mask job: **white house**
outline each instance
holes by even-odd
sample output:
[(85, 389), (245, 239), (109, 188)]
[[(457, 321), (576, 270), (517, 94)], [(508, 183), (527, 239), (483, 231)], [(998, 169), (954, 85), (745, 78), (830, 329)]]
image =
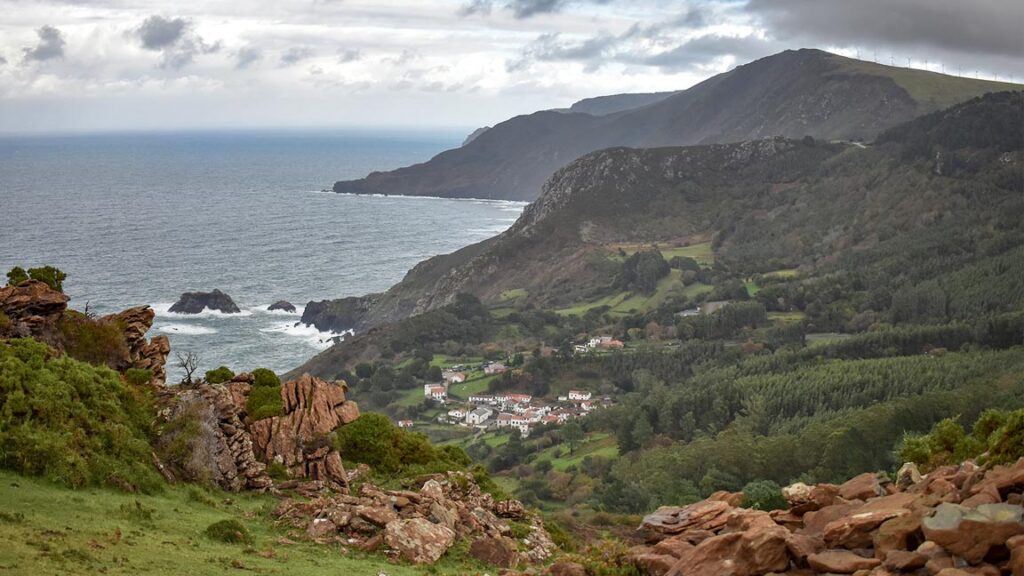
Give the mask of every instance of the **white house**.
[(445, 402), (447, 398), (447, 389), (445, 386), (437, 385), (432, 385), (430, 386), (425, 386), (425, 397), (441, 402)]
[(449, 370), (443, 371), (443, 377), (446, 382), (450, 384), (455, 383), (462, 383), (466, 381), (466, 376), (464, 372)]
[(466, 415), (466, 420), (467, 424), (475, 426), (482, 425), (493, 415), (493, 411), (491, 409), (484, 407), (478, 407)]
[(497, 416), (496, 423), (497, 427), (501, 428), (508, 427), (512, 426), (512, 419), (516, 417), (511, 414), (506, 413), (502, 413)]
[(484, 371), (485, 375), (494, 375), (504, 373), (509, 369), (502, 363), (498, 362), (494, 362), (484, 366)]
[(516, 426), (519, 431), (522, 438), (527, 438), (530, 434), (530, 428), (528, 424)]
[(593, 394), (589, 391), (571, 390), (568, 393), (568, 400), (573, 401), (579, 401), (590, 400)]
[(473, 404), (490, 404), (492, 405), (497, 403), (496, 397), (489, 395), (471, 395), (468, 399), (469, 402)]
[(460, 408), (449, 410), (447, 414), (449, 419), (454, 422), (457, 421), (461, 421), (465, 419), (467, 415), (467, 411)]
[(412, 428), (414, 424), (412, 420), (400, 420), (397, 424), (399, 428), (407, 429)]

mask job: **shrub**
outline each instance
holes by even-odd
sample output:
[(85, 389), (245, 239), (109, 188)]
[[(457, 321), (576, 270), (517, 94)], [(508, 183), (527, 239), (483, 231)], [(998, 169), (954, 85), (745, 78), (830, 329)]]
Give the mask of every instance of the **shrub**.
[(60, 333), (60, 341), (66, 353), (73, 358), (96, 365), (104, 365), (116, 369), (121, 368), (120, 364), (128, 357), (128, 349), (124, 337), (124, 327), (119, 321), (92, 319), (76, 311), (69, 310), (59, 320), (57, 326)]
[(255, 421), (276, 416), (284, 415), (284, 404), (281, 395), (281, 388), (278, 384), (277, 386), (254, 386), (251, 390), (247, 399), (246, 406), (246, 410), (250, 421)]
[(285, 481), (291, 478), (286, 466), (279, 462), (272, 462), (267, 465), (266, 472), (274, 481)]
[(153, 371), (149, 369), (129, 368), (124, 374), (125, 381), (134, 386), (144, 386), (153, 380)]
[(348, 460), (369, 465), (378, 473), (387, 475), (438, 472), (464, 468), (471, 462), (463, 449), (452, 446), (436, 449), (423, 434), (403, 430), (392, 424), (385, 415), (373, 413), (368, 413), (337, 431), (335, 438), (335, 446)]
[(7, 315), (0, 311), (0, 334), (6, 332), (10, 327), (12, 323), (10, 319)]
[(1024, 456), (1024, 409), (1008, 412), (988, 410), (979, 415), (969, 435), (956, 418), (948, 418), (936, 424), (930, 433), (923, 435), (906, 435), (897, 449), (897, 454), (902, 461), (913, 462), (922, 466), (926, 471), (939, 466), (958, 463), (966, 459), (977, 458), (987, 464), (1005, 464), (1014, 462)]
[(40, 476), (68, 486), (107, 485), (131, 491), (156, 492), (162, 485), (162, 480), (152, 467), (150, 446), (148, 441), (155, 416), (148, 390), (130, 386), (116, 373), (106, 368), (93, 366), (68, 357), (54, 357), (52, 350), (43, 344), (27, 338), (0, 344), (0, 466), (28, 476)]
[(42, 266), (44, 267), (30, 268), (27, 272), (20, 267), (14, 267), (7, 273), (8, 285), (13, 286), (30, 279), (41, 281), (45, 283), (51, 288), (58, 291), (63, 292), (63, 282), (66, 278), (66, 274), (57, 268), (50, 266)]
[(220, 366), (220, 367), (206, 372), (205, 375), (207, 382), (215, 384), (226, 382), (231, 380), (235, 375), (233, 371), (226, 366)]
[(787, 502), (783, 496), (780, 486), (776, 482), (760, 480), (748, 483), (743, 489), (744, 499), (742, 503), (743, 507), (759, 510), (768, 511), (787, 508)]
[(271, 370), (266, 368), (258, 368), (252, 371), (254, 379), (253, 385), (256, 387), (279, 387), (281, 384), (280, 378)]
[(224, 543), (233, 544), (248, 544), (252, 542), (251, 537), (243, 524), (237, 520), (233, 519), (226, 519), (214, 523), (208, 526), (204, 532), (207, 537), (213, 540)]

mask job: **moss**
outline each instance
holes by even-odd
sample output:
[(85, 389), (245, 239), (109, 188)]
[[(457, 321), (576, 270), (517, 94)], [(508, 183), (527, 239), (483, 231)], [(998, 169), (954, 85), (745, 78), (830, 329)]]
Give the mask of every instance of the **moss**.
[(249, 533), (243, 524), (237, 520), (233, 519), (226, 519), (214, 523), (210, 525), (205, 529), (204, 534), (209, 538), (219, 542), (233, 544), (250, 544), (252, 539)]
[(265, 368), (258, 368), (252, 371), (254, 379), (253, 383), (254, 387), (280, 387), (281, 383), (280, 379), (272, 370)]
[(251, 390), (247, 399), (246, 406), (246, 410), (250, 421), (255, 421), (276, 416), (281, 416), (284, 412), (284, 404), (281, 395), (281, 389), (279, 384), (275, 386), (254, 386)]
[(226, 366), (221, 366), (215, 369), (207, 371), (205, 375), (207, 382), (215, 384), (226, 382), (231, 380), (235, 375), (233, 371)]

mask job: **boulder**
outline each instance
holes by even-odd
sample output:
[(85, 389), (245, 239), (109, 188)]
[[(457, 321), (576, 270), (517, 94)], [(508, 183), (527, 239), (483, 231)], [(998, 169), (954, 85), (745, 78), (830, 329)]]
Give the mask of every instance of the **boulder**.
[(455, 532), (447, 527), (434, 524), (423, 518), (413, 518), (405, 520), (395, 520), (386, 526), (384, 532), (384, 543), (390, 548), (398, 552), (403, 559), (415, 564), (431, 564), (440, 559), (454, 543), (456, 536)]
[(968, 562), (973, 564), (980, 563), (994, 546), (1002, 546), (1013, 536), (1024, 534), (1024, 511), (1021, 507), (1007, 504), (985, 504), (973, 509), (951, 503), (944, 503), (937, 507), (934, 514), (925, 518), (922, 522), (922, 529), (926, 537), (940, 546), (953, 555), (961, 557)]
[(905, 489), (922, 481), (922, 476), (916, 464), (912, 462), (907, 462), (902, 465), (897, 474), (896, 485), (901, 489)]
[(268, 307), (268, 311), (282, 311), (290, 313), (295, 313), (297, 310), (295, 306), (289, 302), (284, 300), (280, 300), (275, 302)]
[(30, 317), (38, 317), (47, 320), (54, 321), (66, 310), (69, 297), (61, 292), (53, 289), (43, 282), (36, 280), (27, 280), (15, 286), (8, 286), (0, 287), (0, 311), (13, 321), (17, 321)]
[(754, 576), (783, 571), (789, 566), (790, 561), (786, 543), (789, 532), (783, 528), (777, 526), (769, 528), (758, 527), (741, 533), (728, 533), (709, 538), (681, 557), (669, 572), (668, 576), (720, 576), (728, 574), (734, 576)]
[(790, 507), (791, 512), (798, 515), (817, 510), (834, 504), (839, 494), (840, 487), (832, 484), (821, 484), (813, 486), (809, 486), (803, 483), (797, 483), (783, 488), (783, 495)]
[(515, 568), (519, 562), (519, 555), (516, 549), (516, 542), (506, 537), (486, 537), (475, 540), (469, 547), (469, 556), (485, 564), (502, 568)]
[(548, 576), (587, 576), (586, 569), (581, 565), (574, 562), (563, 560), (559, 560), (550, 566), (547, 572)]
[(204, 309), (208, 309), (225, 313), (240, 313), (240, 310), (230, 296), (215, 288), (212, 292), (189, 292), (183, 293), (177, 302), (170, 307), (169, 311), (173, 313), (186, 314), (196, 314), (201, 313)]
[(693, 530), (703, 530), (715, 532), (725, 526), (733, 507), (725, 501), (717, 500), (706, 500), (683, 507), (664, 506), (659, 508), (654, 512), (644, 517), (640, 526), (641, 530), (650, 530), (663, 535), (674, 535)]
[(852, 574), (860, 570), (870, 570), (880, 565), (881, 561), (874, 558), (866, 558), (847, 550), (827, 550), (807, 557), (807, 563), (812, 569), (822, 572), (841, 574)]
[(852, 500), (856, 499), (865, 500), (872, 498), (886, 495), (886, 491), (879, 480), (878, 475), (874, 473), (864, 473), (849, 480), (839, 487), (839, 496), (847, 500)]
[(166, 359), (170, 352), (170, 344), (167, 336), (157, 336), (148, 341), (145, 336), (151, 327), (155, 318), (155, 312), (148, 306), (141, 306), (128, 309), (119, 313), (107, 316), (100, 320), (116, 321), (124, 327), (125, 342), (127, 349), (127, 357), (123, 359), (123, 369), (134, 368), (151, 370), (153, 374), (153, 383), (159, 385), (165, 384), (166, 378)]
[(344, 384), (331, 383), (306, 374), (297, 379), (284, 383), (281, 388), (285, 414), (256, 421), (249, 425), (256, 451), (267, 461), (280, 462), (286, 466), (292, 476), (332, 482), (343, 487), (348, 485), (348, 479), (343, 467), (340, 456), (327, 441), (328, 436), (339, 427), (355, 420), (359, 415), (357, 403), (346, 400)]

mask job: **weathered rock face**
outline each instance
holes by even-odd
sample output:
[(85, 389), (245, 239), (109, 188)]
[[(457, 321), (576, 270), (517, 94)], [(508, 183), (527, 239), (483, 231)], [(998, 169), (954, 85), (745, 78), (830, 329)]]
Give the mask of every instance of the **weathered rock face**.
[(231, 393), (226, 386), (218, 384), (201, 384), (192, 388), (177, 387), (171, 392), (169, 405), (159, 413), (164, 421), (163, 430), (157, 441), (158, 450), (171, 456), (165, 463), (179, 479), (215, 484), (228, 491), (254, 490), (263, 491), (272, 487), (272, 481), (266, 472), (266, 466), (256, 459), (251, 438), (242, 420)]
[(863, 474), (840, 486), (795, 484), (782, 490), (791, 508), (769, 513), (735, 508), (739, 500), (726, 493), (686, 507), (664, 507), (644, 518), (639, 532), (651, 545), (634, 547), (628, 556), (644, 574), (686, 576), (758, 576), (775, 573), (809, 576), (817, 574), (857, 574), (863, 576), (989, 574), (1024, 574), (1024, 458), (1013, 465), (983, 469), (971, 462), (940, 468), (922, 476), (914, 467), (905, 466), (896, 484), (889, 484), (875, 474)]
[(0, 287), (0, 311), (11, 320), (10, 335), (22, 337), (30, 336), (43, 337), (46, 328), (53, 325), (66, 309), (69, 297), (38, 280), (27, 280), (15, 286)]
[(291, 313), (295, 313), (297, 310), (295, 306), (291, 303), (284, 300), (280, 300), (270, 305), (268, 308), (269, 311), (282, 311)]
[(284, 465), (292, 479), (308, 479), (311, 484), (302, 488), (316, 492), (322, 489), (345, 490), (349, 482), (339, 453), (330, 446), (330, 436), (337, 428), (359, 417), (358, 405), (345, 399), (345, 386), (306, 376), (283, 384), (280, 391), (284, 405), (284, 415), (251, 422), (247, 421), (246, 406), (251, 389), (251, 375), (241, 374), (225, 384), (204, 383), (191, 387), (182, 386), (164, 389), (163, 431), (157, 443), (166, 447), (184, 442), (187, 446), (184, 457), (172, 450), (175, 461), (165, 463), (184, 478), (212, 482), (228, 490), (266, 490), (272, 485), (264, 463), (276, 462)]
[(306, 375), (282, 385), (281, 394), (284, 404), (284, 415), (256, 421), (249, 426), (257, 453), (267, 462), (278, 462), (286, 466), (292, 476), (337, 483), (341, 487), (347, 486), (347, 480), (339, 452), (330, 447), (329, 434), (339, 427), (355, 420), (359, 415), (358, 407), (355, 402), (346, 400), (344, 384), (331, 383)]
[(170, 352), (169, 339), (165, 336), (157, 336), (148, 341), (145, 336), (152, 325), (156, 313), (148, 306), (142, 306), (129, 309), (119, 313), (105, 317), (104, 319), (117, 320), (125, 326), (125, 339), (129, 356), (125, 359), (127, 368), (148, 369), (152, 371), (154, 383), (163, 384), (166, 380), (165, 360)]
[(240, 310), (231, 297), (218, 289), (215, 289), (211, 292), (191, 292), (183, 293), (179, 299), (169, 310), (171, 313), (190, 314), (197, 314), (206, 309), (218, 311), (225, 313), (239, 313)]
[[(435, 562), (459, 539), (470, 541), (470, 555), (485, 563), (506, 568), (528, 563), (544, 563), (556, 550), (540, 519), (527, 516), (521, 503), (514, 501), (496, 501), (488, 494), (482, 493), (470, 474), (456, 472), (425, 477), (419, 490), (383, 490), (369, 484), (362, 484), (358, 494), (332, 494), (301, 502), (286, 499), (272, 512), (280, 523), (294, 527), (296, 537), (304, 537), (319, 542), (349, 546), (365, 550), (386, 546), (391, 556), (418, 564)], [(515, 539), (509, 522), (510, 515), (522, 523), (528, 523), (528, 532)]]

